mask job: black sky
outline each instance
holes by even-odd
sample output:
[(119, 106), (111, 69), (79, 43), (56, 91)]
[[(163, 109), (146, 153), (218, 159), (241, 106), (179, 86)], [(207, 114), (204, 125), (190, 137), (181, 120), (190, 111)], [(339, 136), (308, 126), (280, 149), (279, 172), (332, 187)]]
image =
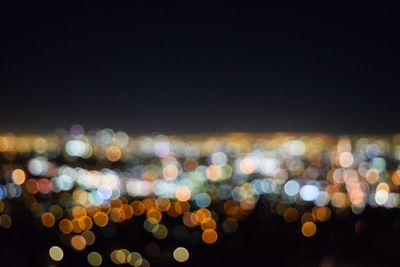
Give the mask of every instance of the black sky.
[(110, 127), (136, 133), (162, 132), (167, 133), (223, 132), (230, 131), (311, 131), (341, 133), (391, 133), (400, 131), (399, 85), (400, 33), (399, 5), (379, 3), (369, 4), (364, 1), (354, 1), (341, 5), (335, 1), (300, 2), (272, 4), (207, 2), (201, 1), (161, 2), (139, 1), (125, 5), (114, 0), (104, 4), (97, 1), (87, 2), (54, 1), (46, 3), (33, 2), (2, 3), (0, 10), (1, 31), (0, 92), (0, 127), (1, 131), (42, 132), (79, 123), (89, 128)]

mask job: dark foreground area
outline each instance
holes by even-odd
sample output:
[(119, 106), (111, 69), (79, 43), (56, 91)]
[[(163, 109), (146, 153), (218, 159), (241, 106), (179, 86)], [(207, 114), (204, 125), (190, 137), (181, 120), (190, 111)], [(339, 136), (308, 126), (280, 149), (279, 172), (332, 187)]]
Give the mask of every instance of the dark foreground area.
[[(310, 238), (302, 237), (299, 222), (289, 224), (285, 223), (281, 217), (270, 214), (268, 207), (258, 207), (256, 212), (240, 223), (239, 229), (233, 234), (220, 238), (217, 243), (209, 246), (187, 240), (178, 241), (168, 238), (159, 243), (162, 255), (154, 259), (149, 259), (150, 266), (318, 266), (322, 267), (345, 266), (398, 266), (398, 244), (400, 236), (400, 214), (397, 209), (368, 208), (362, 215), (351, 214), (347, 217), (342, 219), (334, 217), (328, 222), (318, 225), (318, 233)], [(0, 261), (2, 266), (87, 266), (86, 256), (90, 251), (97, 250), (104, 256), (102, 266), (116, 266), (111, 261), (109, 256), (113, 249), (122, 248), (143, 252), (147, 243), (154, 241), (153, 237), (142, 229), (143, 218), (137, 218), (118, 225), (115, 236), (111, 238), (99, 238), (93, 246), (81, 252), (77, 252), (70, 248), (65, 248), (63, 261), (57, 263), (48, 258), (48, 251), (51, 246), (61, 242), (55, 230), (41, 229), (38, 222), (23, 210), (19, 210), (11, 230), (0, 230)], [(174, 261), (168, 252), (178, 245), (184, 245), (190, 248), (190, 259), (184, 263), (178, 263)], [(173, 224), (171, 219), (168, 223)]]

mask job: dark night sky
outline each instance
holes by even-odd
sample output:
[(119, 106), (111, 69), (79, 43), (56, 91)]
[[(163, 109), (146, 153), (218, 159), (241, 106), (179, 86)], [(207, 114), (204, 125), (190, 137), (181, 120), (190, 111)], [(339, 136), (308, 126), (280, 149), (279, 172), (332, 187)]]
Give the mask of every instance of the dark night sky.
[(50, 131), (58, 127), (68, 127), (73, 123), (81, 123), (88, 128), (110, 127), (136, 133), (160, 132), (167, 133), (181, 133), (243, 131), (312, 131), (342, 133), (383, 133), (400, 131), (399, 85), (400, 33), (399, 5), (368, 4), (363, 1), (342, 5), (335, 3), (291, 3), (260, 6), (250, 2), (217, 4), (200, 1), (187, 1), (151, 4), (147, 1), (138, 1), (133, 5), (87, 2), (54, 1), (44, 4), (20, 2), (0, 7), (1, 36), (0, 69), (0, 128), (4, 131), (35, 132)]

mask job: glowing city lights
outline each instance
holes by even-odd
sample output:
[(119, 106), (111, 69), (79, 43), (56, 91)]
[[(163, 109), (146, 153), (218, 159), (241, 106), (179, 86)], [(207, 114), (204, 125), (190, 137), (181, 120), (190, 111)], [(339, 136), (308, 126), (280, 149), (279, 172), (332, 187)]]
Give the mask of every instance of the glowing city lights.
[[(89, 266), (101, 266), (109, 261), (117, 265), (125, 264), (138, 267), (150, 266), (152, 260), (164, 257), (166, 253), (177, 262), (182, 263), (189, 261), (189, 246), (183, 247), (179, 244), (172, 250), (163, 246), (164, 242), (171, 240), (182, 243), (188, 240), (194, 244), (212, 245), (239, 230), (241, 222), (248, 216), (253, 216), (254, 211), (267, 207), (268, 212), (259, 216), (282, 216), (282, 222), (297, 226), (302, 230), (298, 233), (309, 239), (318, 234), (320, 225), (337, 217), (343, 218), (352, 214), (360, 215), (367, 208), (395, 209), (399, 207), (400, 166), (399, 137), (340, 137), (320, 135), (250, 134), (230, 134), (218, 136), (141, 136), (131, 137), (123, 132), (114, 132), (111, 128), (88, 132), (79, 125), (75, 125), (63, 135), (31, 136), (0, 135), (0, 153), (4, 161), (0, 183), (0, 228), (7, 229), (14, 227), (13, 204), (20, 203), (30, 211), (41, 229), (58, 233), (62, 245), (50, 247), (48, 255), (54, 261), (62, 261), (65, 256), (63, 246), (72, 248), (75, 253), (83, 253)], [(113, 240), (120, 230), (118, 225), (130, 220), (139, 220), (139, 225), (152, 241), (140, 250), (113, 247), (107, 252), (93, 250), (104, 237)], [(365, 232), (364, 221), (359, 221), (354, 228), (357, 233)]]

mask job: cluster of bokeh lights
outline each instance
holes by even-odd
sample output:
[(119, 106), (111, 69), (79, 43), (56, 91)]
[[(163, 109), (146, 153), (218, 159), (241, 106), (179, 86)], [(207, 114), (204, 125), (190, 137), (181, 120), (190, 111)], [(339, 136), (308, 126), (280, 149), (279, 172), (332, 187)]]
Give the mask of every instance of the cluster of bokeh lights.
[[(241, 134), (237, 133), (221, 135), (169, 136), (159, 135), (130, 137), (126, 132), (116, 132), (110, 129), (86, 132), (81, 125), (73, 125), (69, 131), (57, 130), (54, 134), (41, 136), (4, 134), (0, 138), (0, 154), (2, 164), (0, 190), (0, 226), (5, 229), (12, 227), (12, 208), (15, 202), (23, 202), (43, 227), (57, 229), (60, 235), (60, 242), (49, 248), (48, 255), (54, 262), (63, 261), (65, 245), (87, 255), (87, 264), (100, 267), (107, 256), (115, 265), (126, 264), (137, 267), (151, 266), (151, 260), (160, 256), (161, 252), (157, 241), (169, 238), (180, 240), (190, 239), (190, 234), (208, 246), (216, 243), (222, 236), (236, 231), (241, 221), (251, 214), (260, 205), (266, 205), (287, 223), (299, 223), (299, 233), (308, 238), (318, 234), (318, 224), (328, 221), (333, 216), (340, 216), (350, 211), (355, 214), (360, 214), (368, 207), (398, 208), (399, 204), (400, 171), (398, 167), (400, 159), (400, 135), (380, 137), (344, 136), (333, 136), (313, 134)], [(123, 248), (114, 250), (108, 255), (91, 249), (97, 238), (115, 236), (115, 225), (144, 216), (143, 229), (155, 240), (145, 246), (145, 254)], [(180, 263), (189, 261), (189, 247), (179, 246), (170, 251), (171, 258)], [(164, 223), (166, 218), (173, 218), (175, 225), (172, 229)], [(94, 229), (102, 229), (102, 236), (96, 235)]]

